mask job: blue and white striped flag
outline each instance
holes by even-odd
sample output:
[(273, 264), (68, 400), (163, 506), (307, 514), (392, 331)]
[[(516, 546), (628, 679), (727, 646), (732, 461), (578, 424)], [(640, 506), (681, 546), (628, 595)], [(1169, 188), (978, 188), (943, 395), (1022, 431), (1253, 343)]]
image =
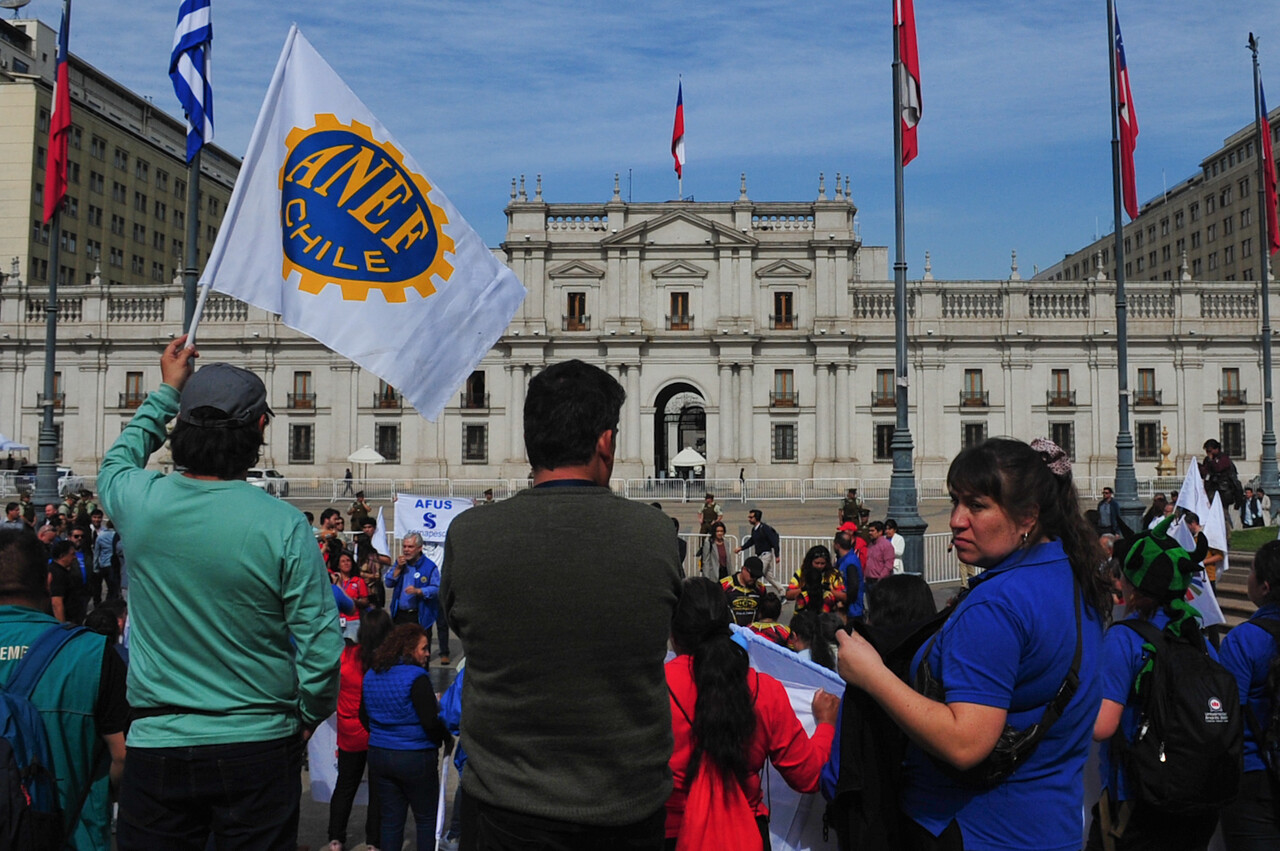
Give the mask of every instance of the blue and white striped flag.
[(210, 57), (212, 33), (210, 0), (183, 0), (179, 10), (169, 71), (178, 98), (187, 117), (187, 162), (191, 161), (202, 145), (213, 140), (213, 104), (210, 73)]

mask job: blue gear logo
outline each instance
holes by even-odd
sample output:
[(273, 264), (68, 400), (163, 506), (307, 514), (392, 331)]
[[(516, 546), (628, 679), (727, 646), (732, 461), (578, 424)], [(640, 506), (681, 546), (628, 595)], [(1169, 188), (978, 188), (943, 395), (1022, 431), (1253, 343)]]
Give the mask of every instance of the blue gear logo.
[(345, 126), (332, 114), (319, 114), (312, 129), (293, 128), (286, 140), (288, 152), (279, 177), (285, 279), (297, 271), (300, 291), (318, 295), (330, 283), (339, 286), (345, 301), (366, 301), (371, 290), (380, 290), (387, 303), (404, 303), (410, 287), (425, 299), (436, 291), (433, 278), (447, 281), (454, 269), (444, 255), (454, 253), (455, 241), (440, 229), (449, 222), (443, 210), (428, 199), (431, 187), (423, 177), (405, 169), (403, 154), (391, 144), (375, 140), (369, 127), (355, 121)]

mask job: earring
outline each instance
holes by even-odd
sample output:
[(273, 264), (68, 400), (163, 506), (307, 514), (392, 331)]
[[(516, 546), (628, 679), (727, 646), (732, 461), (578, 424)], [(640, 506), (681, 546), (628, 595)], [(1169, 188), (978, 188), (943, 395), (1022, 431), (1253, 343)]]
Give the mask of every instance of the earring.
[(1024, 546), (1026, 544), (1030, 533), (1024, 532), (1021, 537), (1021, 542)]

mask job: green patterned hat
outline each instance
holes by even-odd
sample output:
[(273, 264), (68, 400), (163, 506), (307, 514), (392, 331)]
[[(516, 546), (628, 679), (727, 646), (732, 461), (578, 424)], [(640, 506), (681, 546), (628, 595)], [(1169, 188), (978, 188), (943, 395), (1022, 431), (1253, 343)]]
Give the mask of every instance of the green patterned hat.
[(1167, 529), (1172, 521), (1171, 515), (1153, 529), (1139, 535), (1131, 541), (1123, 562), (1123, 575), (1138, 589), (1156, 600), (1165, 601), (1183, 597), (1198, 566), (1184, 548), (1175, 540), (1167, 535)]

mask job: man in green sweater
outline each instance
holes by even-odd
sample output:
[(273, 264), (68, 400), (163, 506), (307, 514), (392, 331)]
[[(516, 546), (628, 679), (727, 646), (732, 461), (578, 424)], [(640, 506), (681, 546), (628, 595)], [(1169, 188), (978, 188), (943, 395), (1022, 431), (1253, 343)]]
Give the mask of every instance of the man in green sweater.
[[(203, 848), (212, 833), (220, 847), (294, 849), (298, 828), (303, 740), (336, 706), (341, 638), (332, 592), (308, 522), (298, 510), (244, 481), (247, 471), (257, 463), (269, 414), (265, 386), (256, 375), (228, 364), (211, 364), (192, 375), (193, 349), (183, 349), (185, 336), (168, 344), (161, 359), (162, 385), (149, 395), (104, 458), (97, 482), (102, 500), (128, 552), (132, 622), (128, 692), (135, 719), (126, 738), (129, 753), (119, 804), (117, 840), (120, 849)], [(167, 423), (178, 418), (169, 441), (177, 473), (145, 470), (147, 459), (165, 443)]]
[(662, 849), (665, 805), (671, 791), (672, 728), (663, 662), (682, 575), (673, 524), (660, 510), (616, 496), (609, 488), (624, 389), (600, 368), (575, 360), (550, 366), (530, 381), (524, 409), (524, 433), (534, 486), (482, 511), (466, 511), (453, 520), (447, 533), (440, 595), (451, 627), (462, 642), (466, 657), (461, 745), (469, 756), (463, 784), (463, 845), (486, 851), (502, 849)]

